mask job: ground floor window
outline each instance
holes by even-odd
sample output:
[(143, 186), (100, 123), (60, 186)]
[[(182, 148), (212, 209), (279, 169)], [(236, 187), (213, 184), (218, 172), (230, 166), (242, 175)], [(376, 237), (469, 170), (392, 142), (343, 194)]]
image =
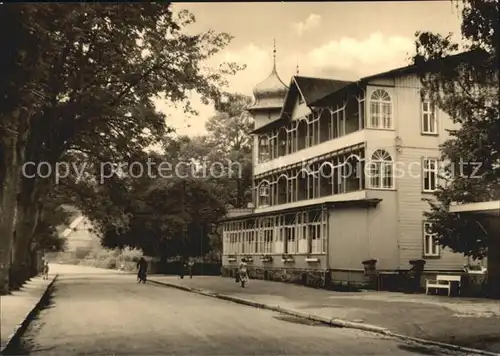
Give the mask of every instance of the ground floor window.
[(266, 229), (264, 232), (264, 248), (262, 252), (266, 254), (274, 253), (273, 252), (273, 230), (271, 229)]
[(424, 257), (436, 257), (440, 255), (440, 249), (439, 245), (437, 241), (437, 234), (432, 232), (431, 227), (432, 229), (432, 224), (428, 222), (424, 222), (424, 231), (423, 235), (424, 239), (423, 244), (423, 251)]
[(322, 242), (323, 240), (321, 234), (321, 223), (319, 222), (317, 223), (313, 223), (309, 225), (309, 230), (311, 245), (311, 253), (322, 253)]
[(327, 228), (327, 222), (328, 214), (319, 210), (305, 211), (268, 217), (229, 222), (224, 224), (223, 229), (223, 255), (242, 254), (308, 254), (312, 253), (319, 254), (326, 252)]
[(296, 239), (295, 240), (296, 235), (295, 232), (295, 228), (291, 227), (287, 227), (287, 249), (286, 253), (292, 254), (297, 252)]

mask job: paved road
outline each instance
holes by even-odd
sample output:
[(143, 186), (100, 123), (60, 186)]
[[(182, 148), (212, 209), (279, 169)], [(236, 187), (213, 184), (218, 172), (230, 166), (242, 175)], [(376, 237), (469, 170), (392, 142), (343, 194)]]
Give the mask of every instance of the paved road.
[(424, 348), (368, 333), (301, 323), (297, 320), (288, 320), (276, 313), (253, 308), (156, 285), (140, 285), (135, 282), (134, 276), (101, 270), (79, 270), (76, 266), (73, 271), (59, 277), (49, 304), (27, 330), (20, 345), (19, 354), (46, 355), (247, 355), (448, 355), (454, 354)]

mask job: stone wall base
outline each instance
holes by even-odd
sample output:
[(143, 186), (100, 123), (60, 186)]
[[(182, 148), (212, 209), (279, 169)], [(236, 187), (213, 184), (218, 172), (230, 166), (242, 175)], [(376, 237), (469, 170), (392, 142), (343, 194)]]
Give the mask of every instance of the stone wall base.
[[(247, 266), (250, 279), (256, 279), (297, 284), (317, 288), (321, 288), (335, 290), (355, 291), (363, 288), (370, 289), (370, 281), (365, 277), (363, 272), (357, 271), (346, 273), (339, 273), (339, 271), (323, 271), (316, 269), (265, 267), (257, 267)], [(237, 266), (222, 266), (221, 271), (221, 275), (225, 277), (235, 278), (238, 270)]]

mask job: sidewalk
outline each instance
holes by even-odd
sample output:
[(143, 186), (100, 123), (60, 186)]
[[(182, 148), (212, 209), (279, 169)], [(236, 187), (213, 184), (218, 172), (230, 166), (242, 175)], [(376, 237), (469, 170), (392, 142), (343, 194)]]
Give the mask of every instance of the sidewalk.
[(392, 332), (416, 338), (445, 343), (496, 353), (500, 353), (500, 301), (431, 296), (384, 292), (335, 292), (310, 288), (284, 283), (255, 280), (250, 280), (247, 287), (243, 289), (231, 278), (200, 276), (181, 280), (177, 277), (155, 275), (151, 275), (149, 280), (221, 294), (267, 305), (275, 306), (325, 318), (339, 319), (350, 322), (374, 325), (387, 329)]
[(13, 292), (12, 295), (0, 296), (0, 333), (1, 345), (0, 352), (3, 354), (5, 348), (18, 334), (26, 326), (26, 321), (30, 318), (31, 314), (36, 310), (38, 305), (51, 284), (55, 281), (56, 275), (51, 273), (48, 280), (43, 280), (42, 277), (35, 277), (30, 280), (18, 291)]

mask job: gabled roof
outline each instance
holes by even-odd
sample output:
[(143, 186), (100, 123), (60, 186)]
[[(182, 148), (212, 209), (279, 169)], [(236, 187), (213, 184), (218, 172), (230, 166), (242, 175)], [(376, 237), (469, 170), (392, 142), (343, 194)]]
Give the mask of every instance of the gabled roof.
[(298, 86), (299, 89), (307, 105), (309, 105), (318, 99), (319, 99), (326, 95), (336, 91), (352, 83), (353, 82), (348, 81), (344, 81), (332, 79), (316, 78), (308, 77), (294, 76), (293, 78)]
[(318, 78), (295, 76), (293, 76), (287, 93), (281, 114), (282, 116), (285, 112), (289, 112), (293, 107), (298, 93), (302, 96), (307, 106), (309, 106), (314, 102), (328, 94), (335, 92), (351, 83), (352, 82), (330, 79)]
[(453, 64), (455, 65), (461, 62), (466, 62), (470, 60), (477, 52), (481, 56), (481, 51), (469, 51), (467, 52), (462, 52), (446, 56), (447, 57), (438, 58), (424, 62), (420, 65), (413, 64), (368, 76), (362, 78), (360, 81), (367, 81), (375, 79), (390, 78), (411, 74), (415, 74), (419, 71), (426, 71), (435, 70), (441, 68), (438, 66)]
[(307, 106), (309, 106), (319, 99), (327, 95), (335, 92), (353, 83), (351, 82), (331, 79), (293, 76), (290, 82), (279, 118), (279, 119), (269, 123), (253, 131), (253, 133), (256, 133), (267, 130), (274, 127), (279, 127), (283, 121), (286, 121), (290, 118), (284, 113), (290, 113), (294, 106), (298, 95), (302, 96)]
[[(365, 85), (372, 80), (381, 79), (394, 78), (405, 75), (418, 74), (419, 71), (439, 71), (442, 66), (451, 65), (451, 64), (455, 65), (461, 62), (469, 60), (475, 53), (473, 50), (468, 52), (463, 52), (445, 57), (431, 60), (419, 66), (414, 64), (409, 65), (393, 69), (388, 71), (375, 74), (364, 77), (355, 82), (350, 83), (342, 88), (348, 90), (348, 87), (354, 87), (357, 85)], [(310, 103), (315, 106), (319, 106), (326, 105), (331, 96), (335, 95), (335, 91), (330, 92)]]

